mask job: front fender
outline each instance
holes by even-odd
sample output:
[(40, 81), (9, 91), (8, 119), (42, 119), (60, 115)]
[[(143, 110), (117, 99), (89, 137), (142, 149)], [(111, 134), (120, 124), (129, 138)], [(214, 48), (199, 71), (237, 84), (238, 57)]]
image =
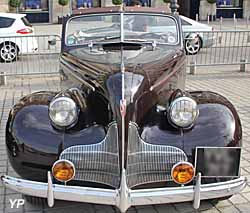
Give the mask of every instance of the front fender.
[(105, 136), (105, 132), (103, 127), (99, 125), (95, 125), (73, 132), (67, 132), (63, 130), (59, 131), (52, 126), (48, 113), (48, 107), (50, 102), (57, 93), (51, 92), (37, 92), (39, 93), (34, 93), (23, 98), (13, 107), (9, 114), (6, 129), (6, 141), (7, 151), (11, 165), (18, 174), (22, 177), (30, 180), (43, 181), (47, 181), (47, 171), (50, 170), (54, 162), (58, 159), (61, 152), (66, 148), (74, 145), (94, 143), (100, 142)]
[(189, 158), (192, 158), (194, 151), (197, 146), (223, 147), (232, 146), (242, 146), (242, 126), (238, 115), (233, 105), (224, 97), (216, 93), (210, 92), (194, 91), (196, 92), (189, 92), (192, 98), (197, 102), (199, 110), (199, 115), (193, 127), (188, 129), (174, 128), (172, 126), (167, 120), (165, 113), (159, 113), (154, 110), (150, 112), (148, 116), (140, 126), (140, 130), (142, 139), (149, 143), (173, 146), (180, 148), (187, 154)]
[(195, 92), (189, 92), (193, 98), (197, 102), (199, 110), (199, 116), (194, 126), (191, 130), (184, 131), (183, 137), (184, 143), (184, 149), (187, 154), (191, 155), (194, 148), (198, 146), (223, 147), (229, 147), (242, 146), (242, 128), (240, 120), (238, 114), (235, 109), (231, 102), (224, 97), (216, 93), (205, 91), (206, 92), (199, 91)]
[(52, 92), (37, 92), (39, 93), (34, 93), (23, 98), (13, 107), (9, 114), (6, 129), (6, 141), (7, 151), (11, 165), (20, 176), (35, 180), (40, 180), (46, 178), (46, 174), (40, 173), (37, 177), (37, 172), (48, 169), (56, 159), (62, 143), (63, 133), (57, 131), (51, 126), (48, 114), (48, 104), (56, 94)]

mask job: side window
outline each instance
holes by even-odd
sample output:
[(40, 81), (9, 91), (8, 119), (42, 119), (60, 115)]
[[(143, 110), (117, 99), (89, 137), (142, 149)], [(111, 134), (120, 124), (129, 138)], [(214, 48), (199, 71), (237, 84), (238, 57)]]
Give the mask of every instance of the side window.
[(14, 23), (15, 19), (4, 17), (0, 17), (0, 28), (5, 28), (9, 27)]
[(184, 27), (184, 25), (188, 26), (186, 25), (191, 25), (191, 24), (181, 18), (181, 23)]
[(21, 19), (25, 26), (32, 27), (32, 26), (29, 21), (28, 21), (26, 17), (22, 17)]

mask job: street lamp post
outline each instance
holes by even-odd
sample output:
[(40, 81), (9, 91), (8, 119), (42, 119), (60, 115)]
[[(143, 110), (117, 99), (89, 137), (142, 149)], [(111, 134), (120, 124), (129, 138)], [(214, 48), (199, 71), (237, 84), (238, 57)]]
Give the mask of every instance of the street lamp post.
[(176, 14), (179, 7), (178, 2), (178, 0), (171, 0), (170, 3), (170, 8), (172, 13), (175, 14)]

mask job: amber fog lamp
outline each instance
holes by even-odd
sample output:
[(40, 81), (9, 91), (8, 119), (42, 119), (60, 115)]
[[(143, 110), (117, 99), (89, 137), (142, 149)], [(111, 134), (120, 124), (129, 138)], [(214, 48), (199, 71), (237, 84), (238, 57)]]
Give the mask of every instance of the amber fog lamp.
[(63, 182), (67, 182), (73, 179), (75, 175), (75, 168), (73, 163), (67, 160), (59, 160), (55, 162), (52, 168), (52, 173), (55, 178), (59, 181)]
[(175, 182), (179, 184), (186, 184), (193, 180), (195, 172), (194, 173), (194, 168), (192, 164), (188, 162), (180, 162), (176, 164), (175, 164), (172, 169), (171, 175), (174, 181)]

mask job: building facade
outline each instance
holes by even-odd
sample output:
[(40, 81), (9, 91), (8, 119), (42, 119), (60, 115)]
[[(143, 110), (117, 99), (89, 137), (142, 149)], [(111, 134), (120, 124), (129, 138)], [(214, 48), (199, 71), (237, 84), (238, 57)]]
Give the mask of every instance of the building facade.
[[(97, 7), (112, 6), (112, 0), (70, 0), (70, 3), (66, 6), (63, 7), (58, 4), (58, 0), (21, 0), (21, 4), (17, 11), (20, 13), (25, 13), (30, 21), (34, 23), (42, 22), (47, 23), (58, 23), (58, 17), (63, 15), (68, 14), (73, 10), (80, 8)], [(210, 4), (205, 0), (178, 0), (179, 6), (180, 4), (179, 13), (194, 19), (195, 19), (198, 13), (200, 20), (206, 20), (209, 15), (213, 16), (228, 18), (233, 18), (235, 13), (236, 18), (246, 18), (250, 16), (250, 0), (216, 0), (216, 4)], [(149, 6), (153, 7), (160, 6), (167, 6), (162, 0), (141, 0), (142, 6)], [(16, 9), (10, 8), (8, 4), (9, 0), (0, 0), (0, 12), (16, 11)], [(132, 0), (124, 0), (127, 5)]]

